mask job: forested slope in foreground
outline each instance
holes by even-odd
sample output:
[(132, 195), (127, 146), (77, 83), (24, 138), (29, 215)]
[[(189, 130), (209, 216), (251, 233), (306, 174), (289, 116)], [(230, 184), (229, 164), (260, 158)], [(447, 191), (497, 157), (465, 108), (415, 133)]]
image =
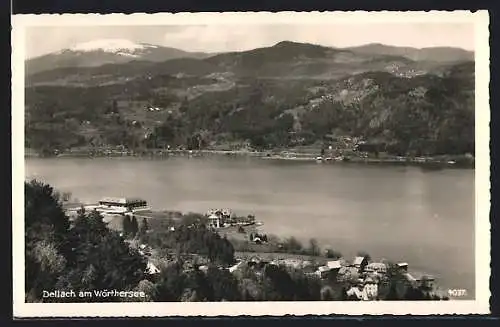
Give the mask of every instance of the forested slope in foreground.
[[(147, 230), (142, 224), (134, 234), (127, 233), (123, 235), (108, 228), (98, 213), (81, 211), (74, 221), (70, 221), (63, 211), (61, 197), (50, 185), (33, 180), (25, 183), (25, 298), (27, 302), (62, 302), (177, 301), (285, 301), (348, 300), (347, 290), (358, 282), (358, 277), (349, 274), (330, 279), (321, 279), (314, 274), (307, 274), (303, 269), (273, 264), (254, 266), (246, 265), (232, 272), (226, 268), (235, 263), (233, 246), (228, 240), (204, 225), (202, 215), (186, 215), (174, 232), (167, 228), (162, 229), (160, 224)], [(379, 286), (377, 300), (434, 300), (441, 298), (427, 286), (409, 285), (396, 265), (390, 264), (388, 272)], [(145, 242), (160, 252), (167, 251), (168, 247), (175, 246), (175, 256), (167, 260), (158, 258), (159, 273), (152, 274), (146, 270), (151, 259), (130, 244), (135, 241)], [(95, 295), (94, 291), (106, 291), (119, 294), (104, 297)], [(45, 296), (56, 291), (74, 295), (68, 296)], [(204, 262), (206, 269), (202, 270), (199, 262)], [(91, 296), (80, 296), (80, 291)], [(121, 296), (120, 292), (131, 295)], [(183, 259), (187, 254), (190, 259)]]

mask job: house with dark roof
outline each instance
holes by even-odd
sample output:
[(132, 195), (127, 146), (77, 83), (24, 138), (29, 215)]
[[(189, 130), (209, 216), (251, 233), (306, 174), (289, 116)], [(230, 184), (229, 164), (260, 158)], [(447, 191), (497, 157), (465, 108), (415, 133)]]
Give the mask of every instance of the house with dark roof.
[(146, 271), (144, 271), (148, 274), (153, 275), (158, 274), (160, 273), (160, 269), (153, 263), (150, 261), (148, 261), (147, 264)]
[(409, 267), (408, 263), (404, 262), (402, 262), (397, 264), (398, 269), (402, 272), (407, 272), (408, 270), (408, 265)]
[(408, 280), (413, 286), (430, 288), (434, 288), (435, 279), (433, 276), (426, 274), (418, 272), (412, 272), (410, 273), (406, 273), (405, 276)]
[(353, 261), (353, 266), (358, 269), (363, 270), (368, 263), (368, 261), (366, 257), (362, 256), (356, 256)]
[(374, 273), (385, 274), (387, 271), (387, 265), (384, 263), (377, 262), (373, 262), (366, 265), (366, 267), (364, 269), (365, 272), (370, 273)]

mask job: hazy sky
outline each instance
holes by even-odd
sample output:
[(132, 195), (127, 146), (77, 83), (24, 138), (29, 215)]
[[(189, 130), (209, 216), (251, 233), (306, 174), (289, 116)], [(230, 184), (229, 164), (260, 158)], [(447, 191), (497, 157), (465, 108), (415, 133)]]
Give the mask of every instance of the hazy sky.
[(465, 23), (419, 23), (401, 23), (375, 24), (369, 24), (287, 25), (195, 25), (147, 26), (84, 26), (30, 27), (26, 29), (26, 56), (29, 58), (71, 47), (79, 43), (104, 38), (122, 38), (137, 42), (151, 43), (191, 51), (217, 52), (249, 50), (254, 48), (273, 45), (284, 40), (311, 43), (327, 46), (344, 47), (360, 45), (370, 43), (381, 43), (389, 45), (418, 47), (447, 46), (458, 47), (470, 50), (474, 50), (474, 25)]

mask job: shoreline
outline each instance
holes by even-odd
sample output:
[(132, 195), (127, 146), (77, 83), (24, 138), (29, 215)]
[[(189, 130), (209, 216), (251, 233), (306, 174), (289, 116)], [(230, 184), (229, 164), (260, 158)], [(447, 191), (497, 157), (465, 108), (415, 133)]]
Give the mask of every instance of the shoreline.
[[(270, 240), (267, 241), (267, 234), (265, 231), (265, 224), (253, 224), (246, 226), (241, 226), (245, 229), (241, 233), (238, 226), (233, 226), (222, 228), (218, 228), (214, 230), (220, 236), (224, 235), (232, 245), (234, 249), (235, 259), (244, 260), (250, 260), (255, 257), (259, 260), (270, 261), (277, 260), (279, 261), (302, 262), (310, 261), (324, 265), (329, 261), (348, 260), (339, 252), (340, 257), (335, 259), (325, 255), (326, 248), (319, 244), (316, 253), (309, 253), (309, 248), (303, 242), (299, 241), (301, 248), (299, 252), (289, 249), (280, 250), (280, 244), (284, 244), (291, 238), (296, 238), (288, 234), (269, 234)], [(151, 213), (145, 215), (137, 214), (135, 216), (154, 220), (173, 219), (173, 215), (180, 215), (179, 219), (174, 219), (177, 225), (188, 213), (169, 210), (159, 210), (151, 209)], [(424, 275), (432, 277), (436, 282), (436, 290), (442, 290), (447, 284), (446, 279), (441, 278), (440, 274), (424, 273), (429, 272), (428, 267), (419, 267), (415, 270), (412, 264), (409, 271), (412, 275), (415, 271), (419, 275)], [(248, 235), (256, 232), (266, 236), (266, 241), (258, 244), (248, 239)], [(65, 211), (66, 212), (76, 209), (78, 204), (89, 205), (73, 201), (67, 201)], [(202, 216), (201, 212), (194, 214)], [(378, 260), (372, 262), (387, 262)]]
[(285, 150), (265, 151), (219, 150), (161, 150), (159, 151), (151, 151), (139, 153), (130, 152), (101, 152), (95, 153), (84, 151), (57, 154), (53, 155), (45, 156), (29, 151), (24, 154), (25, 159), (34, 158), (44, 159), (63, 158), (86, 158), (90, 159), (99, 158), (118, 158), (122, 157), (133, 158), (144, 158), (165, 159), (173, 157), (183, 157), (194, 158), (214, 156), (247, 157), (257, 158), (265, 160), (301, 162), (314, 162), (324, 164), (354, 163), (363, 164), (395, 165), (404, 166), (417, 166), (441, 169), (448, 168), (475, 169), (475, 158), (462, 155), (445, 155), (421, 157), (405, 157), (389, 156), (382, 158), (371, 157), (351, 156), (339, 157), (335, 158), (329, 157), (320, 157), (312, 153), (302, 152), (289, 152)]

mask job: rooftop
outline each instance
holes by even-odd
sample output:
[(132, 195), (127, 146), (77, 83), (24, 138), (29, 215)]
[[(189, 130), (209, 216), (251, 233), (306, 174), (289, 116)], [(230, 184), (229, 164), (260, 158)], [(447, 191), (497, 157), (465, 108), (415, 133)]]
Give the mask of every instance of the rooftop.
[(208, 209), (207, 215), (218, 214), (227, 215), (231, 215), (231, 210), (229, 209), (210, 209), (209, 211)]
[(386, 264), (378, 262), (374, 262), (369, 264), (365, 267), (368, 269), (380, 270), (381, 269), (387, 269), (387, 268)]
[(418, 272), (410, 272), (412, 273), (407, 273), (405, 274), (406, 276), (409, 280), (418, 281), (423, 281), (425, 280), (429, 281), (433, 281), (436, 279), (432, 276), (424, 273)]
[(140, 202), (147, 202), (143, 199), (134, 197), (104, 197), (98, 202), (105, 202), (121, 204), (126, 204)]
[(355, 287), (352, 287), (346, 292), (348, 296), (355, 296), (359, 299), (363, 298), (362, 297), (362, 291)]
[(150, 261), (147, 262), (146, 272), (150, 274), (156, 274), (160, 272), (160, 269)]
[(334, 261), (329, 261), (327, 262), (327, 266), (331, 269), (339, 269), (341, 268), (341, 264), (340, 260), (336, 260)]
[(354, 258), (353, 264), (356, 265), (360, 265), (363, 261), (365, 258), (361, 256), (358, 256)]

